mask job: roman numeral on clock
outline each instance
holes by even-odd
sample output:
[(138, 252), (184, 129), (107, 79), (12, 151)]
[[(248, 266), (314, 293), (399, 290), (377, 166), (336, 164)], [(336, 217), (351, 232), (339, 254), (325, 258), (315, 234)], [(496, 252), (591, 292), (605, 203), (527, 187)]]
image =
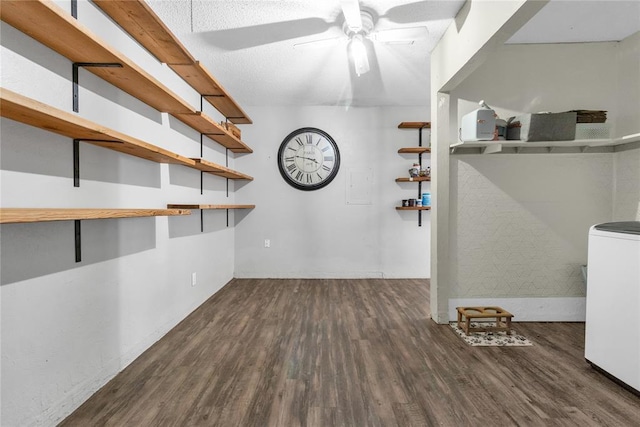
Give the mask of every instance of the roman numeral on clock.
[(296, 171), (296, 167), (295, 163), (294, 163), (287, 165), (287, 169), (291, 174), (295, 169)]

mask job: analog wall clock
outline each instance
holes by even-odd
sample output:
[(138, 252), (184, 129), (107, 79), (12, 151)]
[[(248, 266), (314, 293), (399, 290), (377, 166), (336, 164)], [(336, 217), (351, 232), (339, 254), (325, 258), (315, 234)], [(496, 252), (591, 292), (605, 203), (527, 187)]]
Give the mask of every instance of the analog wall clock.
[(278, 153), (278, 166), (281, 174), (285, 181), (295, 188), (302, 190), (317, 190), (327, 185), (336, 177), (340, 164), (340, 153), (337, 145), (331, 136), (322, 130), (308, 127), (295, 130), (286, 137), (281, 144)]

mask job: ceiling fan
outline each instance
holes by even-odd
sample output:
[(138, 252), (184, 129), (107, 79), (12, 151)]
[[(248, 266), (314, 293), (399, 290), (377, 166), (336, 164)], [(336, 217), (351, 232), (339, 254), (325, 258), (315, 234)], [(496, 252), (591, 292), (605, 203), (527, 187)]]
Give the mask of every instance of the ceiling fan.
[[(347, 45), (347, 50), (354, 64), (356, 74), (359, 76), (370, 71), (368, 48), (365, 44), (369, 41), (390, 44), (413, 44), (416, 40), (426, 38), (428, 31), (427, 26), (407, 27), (374, 31), (376, 23), (373, 12), (360, 7), (359, 0), (339, 0), (344, 18), (342, 29), (346, 37)], [(295, 44), (294, 47), (324, 44), (346, 38), (343, 37), (332, 37), (334, 38), (317, 40)]]

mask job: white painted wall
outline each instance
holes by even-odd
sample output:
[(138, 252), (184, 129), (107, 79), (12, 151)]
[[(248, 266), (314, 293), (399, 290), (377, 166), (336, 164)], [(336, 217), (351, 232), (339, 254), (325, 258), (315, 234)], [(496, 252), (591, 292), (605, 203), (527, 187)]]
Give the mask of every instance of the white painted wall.
[[(398, 148), (418, 145), (418, 131), (397, 129), (399, 122), (428, 120), (428, 111), (421, 108), (350, 108), (326, 106), (295, 108), (252, 108), (252, 117), (257, 125), (243, 128), (243, 135), (254, 141), (254, 154), (241, 159), (247, 170), (255, 171), (256, 181), (238, 189), (235, 195), (240, 202), (256, 202), (257, 208), (236, 227), (236, 277), (429, 277), (429, 250), (430, 212), (423, 212), (423, 226), (418, 228), (417, 213), (394, 210), (403, 198), (418, 197), (417, 183), (396, 183), (395, 178), (406, 175), (418, 155), (397, 154)], [(338, 144), (341, 155), (341, 165), (338, 175), (329, 185), (319, 190), (308, 192), (295, 189), (284, 181), (277, 169), (277, 151), (283, 139), (292, 131), (303, 127), (316, 127), (328, 132)], [(350, 173), (362, 174), (371, 172), (371, 204), (350, 204), (347, 195)], [(264, 239), (271, 239), (271, 248), (264, 248)], [(423, 164), (430, 164), (430, 155), (424, 155)], [(424, 183), (422, 191), (430, 191), (430, 183)], [(429, 132), (424, 130), (424, 143), (428, 142)]]
[[(455, 305), (483, 304), (489, 299), (511, 298), (513, 305), (523, 310), (521, 320), (580, 320), (584, 318), (584, 306), (580, 299), (586, 294), (579, 266), (586, 264), (588, 227), (594, 224), (619, 219), (633, 220), (638, 216), (640, 173), (638, 147), (625, 152), (593, 154), (469, 155), (451, 157), (450, 190), (452, 218), (450, 226), (450, 258), (449, 317), (453, 320)], [(637, 45), (637, 36), (634, 47), (620, 43), (602, 43), (551, 45), (509, 45), (501, 47), (481, 66), (452, 92), (457, 101), (457, 122), (451, 126), (457, 129), (460, 117), (475, 108), (478, 100), (485, 99), (503, 119), (518, 113), (544, 111), (560, 112), (575, 109), (606, 109), (615, 136), (638, 132), (638, 121), (634, 132), (627, 117), (636, 117), (640, 109), (622, 91), (636, 93), (638, 85), (637, 76), (621, 71)], [(540, 308), (540, 298), (547, 298), (554, 312)]]
[(612, 221), (640, 221), (640, 144), (637, 144), (635, 149), (615, 153), (613, 162), (614, 170), (613, 214)]
[[(0, 230), (1, 253), (0, 310), (2, 347), (1, 380), (1, 426), (54, 425), (232, 278), (234, 267), (234, 227), (227, 228), (225, 211), (205, 212), (205, 231), (201, 234), (199, 212), (191, 216), (82, 221), (82, 263), (74, 263), (73, 222), (1, 225)], [(162, 165), (81, 143), (81, 188), (72, 187), (72, 141), (67, 138), (2, 118), (0, 157), (1, 203), (3, 207), (68, 207), (163, 208), (168, 203), (233, 203), (234, 194), (227, 198), (224, 179), (205, 174), (205, 195), (200, 195), (200, 172), (180, 166)], [(186, 156), (198, 157), (200, 152), (199, 135), (165, 114), (161, 114), (84, 70), (80, 72), (80, 116)], [(67, 111), (71, 110), (71, 63), (3, 22), (1, 26), (1, 86)], [(193, 105), (199, 105), (199, 97), (165, 66), (156, 61), (88, 2), (80, 2), (79, 19)], [(205, 141), (205, 159), (224, 164), (224, 149), (209, 140)], [(241, 160), (236, 166), (232, 157), (229, 165), (250, 174)], [(191, 286), (191, 272), (197, 272), (197, 285)], [(60, 2), (68, 12), (68, 2)]]
[(613, 159), (611, 153), (586, 155), (582, 154), (530, 155), (505, 154), (496, 156), (484, 155), (452, 156), (452, 207), (455, 214), (452, 220), (452, 276), (451, 297), (456, 298), (494, 298), (564, 297), (585, 296), (585, 290), (580, 266), (587, 263), (587, 240), (589, 227), (594, 224), (608, 221), (612, 217)]

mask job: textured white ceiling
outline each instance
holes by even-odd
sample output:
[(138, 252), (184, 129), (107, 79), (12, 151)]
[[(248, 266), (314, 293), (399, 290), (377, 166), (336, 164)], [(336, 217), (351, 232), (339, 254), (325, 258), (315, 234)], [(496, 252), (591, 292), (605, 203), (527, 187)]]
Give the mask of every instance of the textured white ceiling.
[[(361, 7), (374, 14), (374, 31), (426, 25), (429, 31), (428, 36), (410, 45), (372, 43), (368, 50), (372, 71), (357, 77), (349, 61), (339, 0), (147, 0), (154, 10), (185, 45), (216, 77), (241, 105), (268, 105), (427, 106), (429, 93), (429, 54), (464, 3), (464, 0), (360, 0)], [(640, 29), (640, 0), (621, 1), (609, 0), (553, 0), (512, 38), (509, 43), (597, 41), (620, 40)], [(335, 38), (323, 43), (294, 47), (300, 43)]]
[(631, 35), (640, 30), (640, 0), (628, 0), (624, 1), (610, 0), (552, 0), (511, 38), (507, 43), (555, 43), (619, 41)]

